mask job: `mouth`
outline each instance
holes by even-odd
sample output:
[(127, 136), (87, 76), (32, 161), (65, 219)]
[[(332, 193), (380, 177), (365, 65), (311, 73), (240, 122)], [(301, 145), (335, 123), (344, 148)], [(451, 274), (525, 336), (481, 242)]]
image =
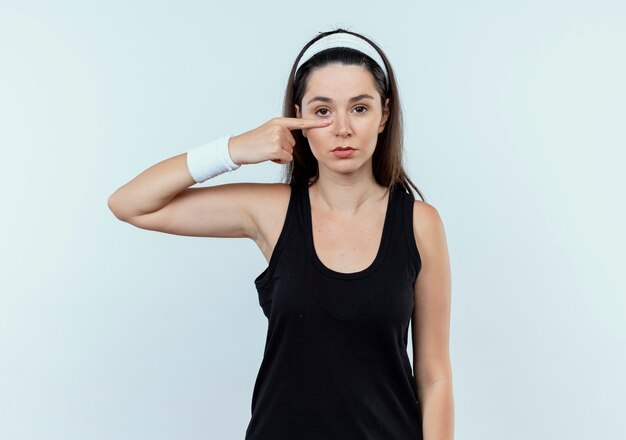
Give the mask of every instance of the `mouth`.
[(331, 151), (340, 151), (353, 150), (355, 149), (349, 146), (337, 146)]

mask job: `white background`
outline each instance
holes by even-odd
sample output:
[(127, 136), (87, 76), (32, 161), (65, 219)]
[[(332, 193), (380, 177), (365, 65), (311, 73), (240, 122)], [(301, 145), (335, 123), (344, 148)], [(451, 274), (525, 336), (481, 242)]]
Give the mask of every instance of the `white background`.
[[(623, 417), (626, 392), (626, 317), (624, 176), (626, 76), (626, 8), (621, 1), (475, 1), (248, 2), (80, 1), (0, 3), (0, 119), (2, 230), (0, 293), (0, 439), (242, 439), (249, 419), (252, 390), (262, 355), (267, 325), (252, 281), (267, 265), (253, 241), (175, 236), (139, 229), (117, 220), (107, 208), (107, 196), (149, 166), (222, 135), (243, 133), (280, 114), (289, 69), (302, 46), (319, 32), (341, 27), (368, 35), (384, 49), (396, 72), (406, 124), (406, 170), (444, 220), (452, 264), (452, 316), (451, 339), (457, 440), (626, 439)], [(280, 165), (267, 162), (222, 175), (205, 184), (280, 181)]]

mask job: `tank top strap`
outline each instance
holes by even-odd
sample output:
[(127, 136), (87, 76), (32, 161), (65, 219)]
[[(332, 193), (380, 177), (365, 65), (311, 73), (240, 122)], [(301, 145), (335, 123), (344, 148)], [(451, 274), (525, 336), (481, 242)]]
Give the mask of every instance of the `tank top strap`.
[(398, 224), (398, 231), (400, 231), (402, 236), (402, 241), (406, 244), (406, 248), (408, 255), (408, 259), (414, 272), (414, 277), (416, 278), (421, 268), (421, 260), (418, 248), (416, 244), (413, 225), (414, 221), (414, 209), (415, 199), (412, 194), (408, 192), (403, 188), (399, 187), (398, 190), (398, 211), (402, 214), (397, 217), (400, 217), (400, 224)]
[(257, 289), (260, 292), (259, 299), (260, 304), (263, 305), (265, 301), (271, 299), (265, 293), (267, 285), (271, 278), (282, 254), (288, 242), (290, 235), (295, 233), (291, 231), (296, 228), (301, 216), (300, 204), (301, 191), (296, 183), (290, 183), (290, 196), (287, 211), (284, 219), (282, 228), (272, 253), (267, 267), (254, 279), (254, 283)]

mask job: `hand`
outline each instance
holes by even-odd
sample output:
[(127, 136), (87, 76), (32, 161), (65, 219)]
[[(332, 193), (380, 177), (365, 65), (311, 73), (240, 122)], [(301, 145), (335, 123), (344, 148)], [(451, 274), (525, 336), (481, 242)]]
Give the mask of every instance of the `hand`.
[(252, 130), (230, 138), (229, 143), (229, 152), (233, 161), (238, 164), (251, 164), (263, 162), (269, 160), (276, 163), (285, 164), (293, 161), (293, 148), (295, 144), (295, 140), (290, 130), (318, 128), (328, 126), (333, 121), (328, 119), (293, 118), (286, 117), (277, 117)]

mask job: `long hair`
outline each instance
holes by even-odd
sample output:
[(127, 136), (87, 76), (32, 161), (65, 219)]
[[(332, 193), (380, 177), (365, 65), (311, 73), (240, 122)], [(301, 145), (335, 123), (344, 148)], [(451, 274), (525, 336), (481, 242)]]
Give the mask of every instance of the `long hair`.
[[(394, 73), (384, 52), (372, 40), (358, 33), (339, 28), (331, 31), (320, 33), (305, 45), (295, 60), (290, 73), (286, 89), (283, 106), (283, 117), (296, 117), (295, 104), (302, 108), (302, 100), (307, 88), (307, 81), (312, 71), (332, 63), (340, 63), (346, 65), (358, 65), (368, 69), (373, 76), (376, 88), (381, 98), (381, 106), (389, 97), (389, 115), (383, 131), (379, 133), (376, 147), (372, 157), (372, 165), (374, 178), (379, 185), (390, 188), (396, 185), (403, 188), (415, 198), (412, 188), (417, 192), (422, 200), (426, 201), (422, 193), (408, 176), (403, 167), (403, 126), (402, 113)], [(389, 87), (384, 73), (380, 66), (368, 56), (350, 48), (333, 48), (325, 50), (313, 56), (303, 64), (294, 79), (294, 73), (299, 61), (306, 49), (319, 39), (338, 32), (350, 33), (367, 41), (378, 51), (384, 62), (389, 76)], [(303, 136), (301, 130), (294, 130), (292, 134), (296, 142), (293, 151), (293, 161), (284, 166), (282, 182), (306, 185), (314, 183), (319, 177), (318, 163), (311, 151), (307, 138)]]

